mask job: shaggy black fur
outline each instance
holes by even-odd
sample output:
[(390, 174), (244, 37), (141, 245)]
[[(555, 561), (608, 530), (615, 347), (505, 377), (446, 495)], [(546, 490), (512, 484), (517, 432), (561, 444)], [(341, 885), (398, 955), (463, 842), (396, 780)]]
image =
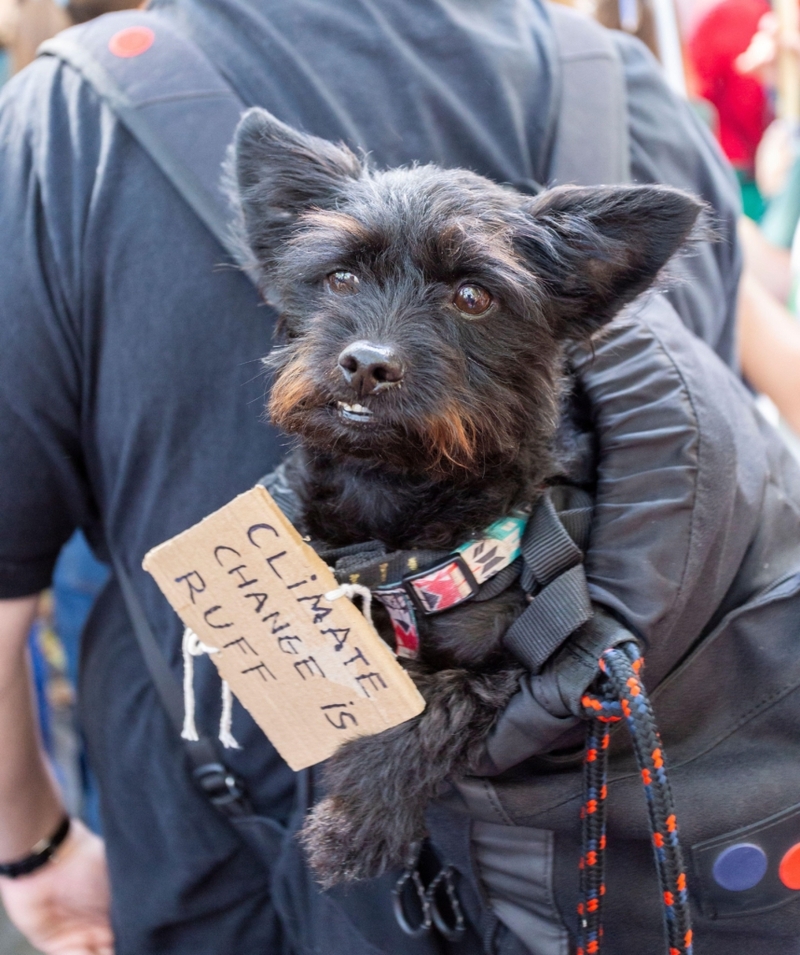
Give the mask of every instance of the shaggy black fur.
[[(457, 546), (515, 508), (532, 506), (558, 470), (554, 448), (562, 391), (563, 343), (587, 339), (644, 290), (690, 234), (702, 205), (677, 190), (658, 187), (556, 188), (531, 199), (466, 171), (426, 166), (380, 172), (371, 170), (347, 149), (294, 131), (257, 108), (244, 117), (237, 132), (235, 166), (243, 233), (267, 299), (279, 306), (282, 343), (268, 359), (276, 375), (269, 408), (275, 422), (301, 439), (288, 473), (304, 504), (304, 529), (317, 539), (339, 545), (378, 539), (393, 548)], [(517, 585), (488, 603), (467, 604), (427, 620), (419, 660), (407, 666), (428, 704), (422, 716), (379, 735), (353, 740), (339, 750), (326, 767), (327, 796), (312, 812), (301, 835), (322, 884), (374, 876), (404, 860), (409, 844), (425, 835), (424, 809), (447, 779), (472, 770), (482, 742), (516, 689), (522, 670), (502, 648), (502, 635), (526, 603)]]

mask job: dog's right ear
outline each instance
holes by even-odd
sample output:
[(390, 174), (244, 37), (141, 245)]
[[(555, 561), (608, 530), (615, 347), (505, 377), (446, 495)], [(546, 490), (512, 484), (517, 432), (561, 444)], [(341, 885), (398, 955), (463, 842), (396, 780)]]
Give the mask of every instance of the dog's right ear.
[(344, 145), (336, 145), (323, 139), (302, 133), (283, 123), (261, 108), (252, 108), (243, 115), (235, 132), (233, 162), (237, 197), (242, 215), (243, 237), (262, 275), (268, 271), (276, 253), (292, 233), (301, 214), (313, 208), (330, 208), (335, 204), (347, 182), (360, 178), (363, 168), (357, 157)]

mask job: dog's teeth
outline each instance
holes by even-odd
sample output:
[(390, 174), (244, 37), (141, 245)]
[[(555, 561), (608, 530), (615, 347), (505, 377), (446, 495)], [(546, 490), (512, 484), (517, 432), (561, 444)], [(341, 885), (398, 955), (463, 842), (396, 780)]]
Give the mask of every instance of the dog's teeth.
[(355, 414), (366, 415), (370, 415), (373, 413), (367, 408), (357, 403), (355, 404), (349, 404), (338, 400), (337, 405), (341, 410)]

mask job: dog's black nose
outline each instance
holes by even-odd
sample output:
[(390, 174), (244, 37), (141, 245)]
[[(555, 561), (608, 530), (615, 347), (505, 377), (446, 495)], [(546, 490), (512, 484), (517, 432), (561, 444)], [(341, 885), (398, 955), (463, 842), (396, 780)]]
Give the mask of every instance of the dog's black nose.
[(385, 389), (401, 382), (404, 375), (403, 366), (396, 354), (389, 348), (364, 341), (358, 341), (347, 347), (339, 356), (338, 363), (345, 378), (360, 398)]

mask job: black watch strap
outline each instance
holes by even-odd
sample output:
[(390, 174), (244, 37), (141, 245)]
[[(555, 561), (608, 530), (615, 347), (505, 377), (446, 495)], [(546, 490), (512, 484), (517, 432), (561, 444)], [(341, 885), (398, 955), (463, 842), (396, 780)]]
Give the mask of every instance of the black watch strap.
[(26, 857), (10, 863), (0, 863), (0, 876), (11, 878), (17, 878), (31, 873), (48, 863), (67, 837), (70, 830), (70, 816), (65, 816), (54, 833), (49, 837), (40, 840)]

